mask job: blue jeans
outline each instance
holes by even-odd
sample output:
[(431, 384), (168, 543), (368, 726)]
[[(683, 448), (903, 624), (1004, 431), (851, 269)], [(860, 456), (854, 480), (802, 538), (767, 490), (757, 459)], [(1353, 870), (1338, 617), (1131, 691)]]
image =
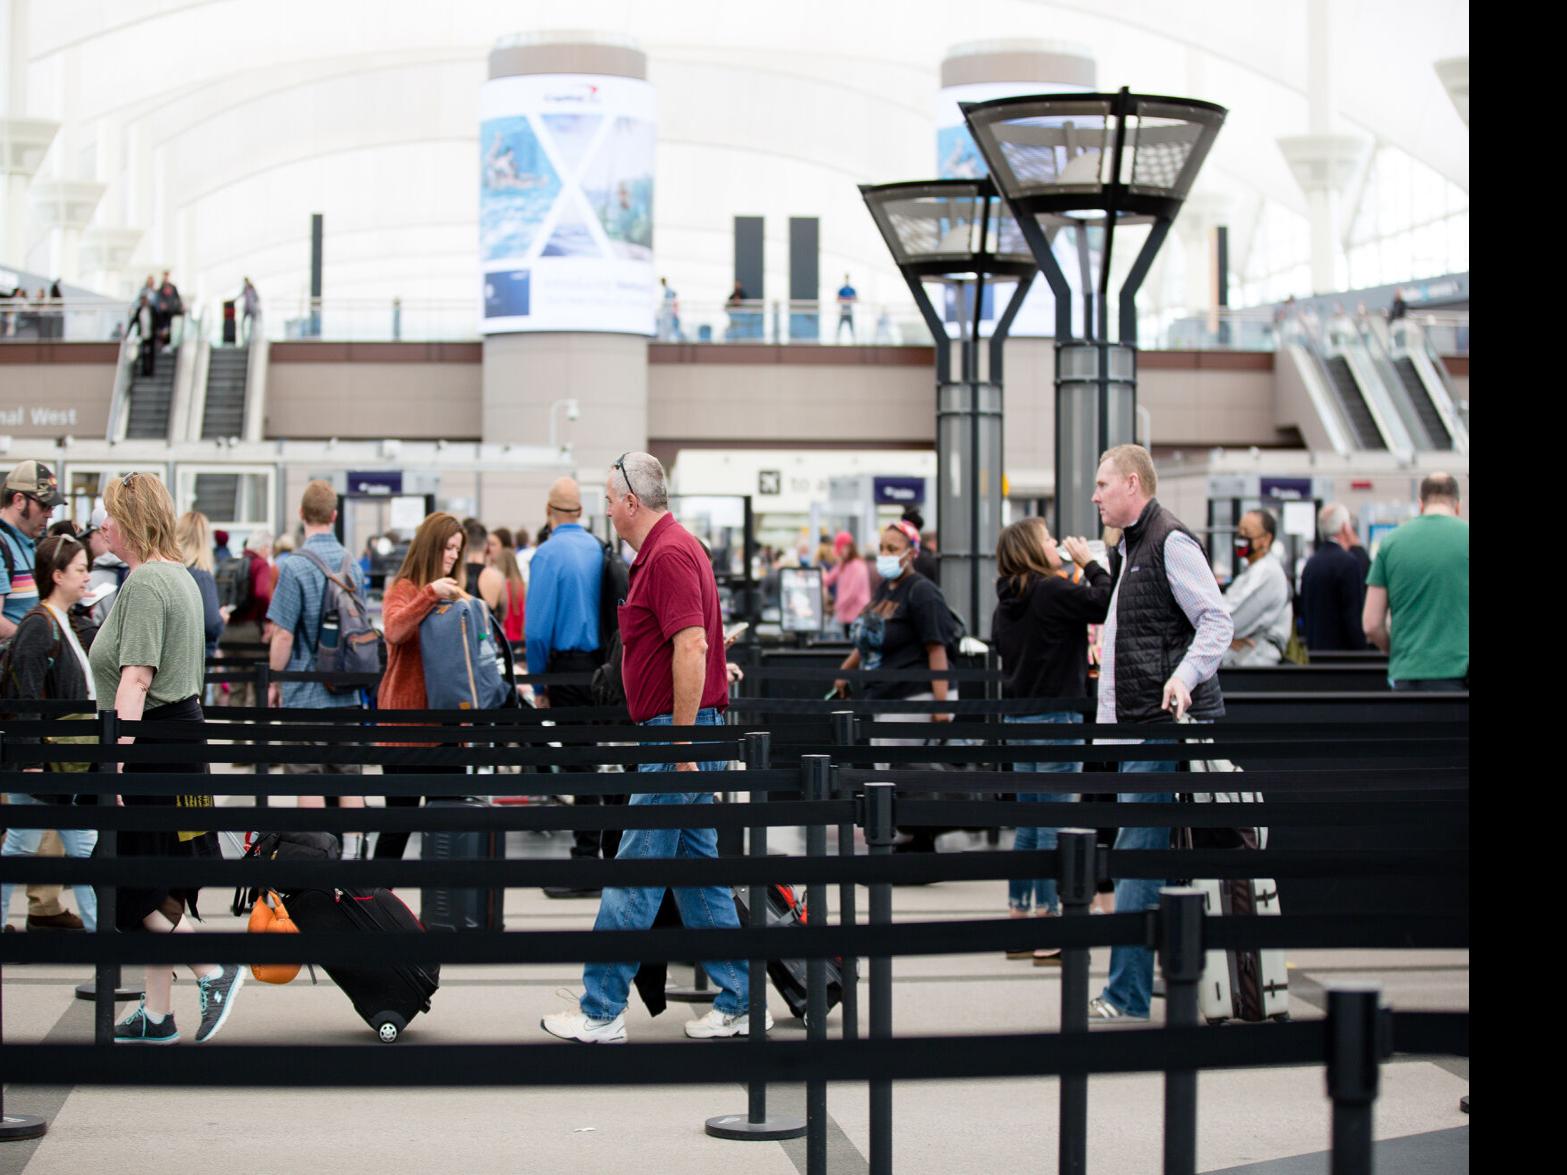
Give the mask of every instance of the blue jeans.
[[(35, 855), (39, 849), (45, 830), (41, 829), (7, 829), (0, 856)], [(66, 856), (70, 858), (86, 858), (91, 856), (98, 839), (98, 831), (93, 829), (59, 829), (59, 834)], [(97, 912), (96, 891), (89, 885), (73, 885), (84, 928), (89, 931), (96, 930)], [(0, 927), (8, 921), (10, 907), (16, 883), (4, 883), (0, 888)], [(11, 805), (37, 805), (41, 803), (29, 794), (7, 793)]]
[[(1112, 948), (1109, 978), (1101, 997), (1129, 1016), (1143, 1018), (1149, 1016), (1153, 973), (1153, 951), (1145, 947), (1118, 946)], [(1115, 882), (1116, 913), (1138, 912), (1158, 906), (1160, 889), (1167, 882), (1151, 879), (1128, 879)], [(1167, 827), (1141, 828), (1122, 827), (1118, 832), (1114, 846), (1116, 850), (1169, 850), (1171, 843), (1171, 829)], [(1178, 767), (1174, 760), (1125, 761), (1119, 765), (1119, 771), (1125, 773), (1174, 772)], [(1121, 793), (1117, 800), (1126, 803), (1173, 803), (1175, 793)], [(1174, 742), (1169, 739), (1148, 739), (1147, 744)]]
[[(626, 829), (615, 859), (676, 858), (717, 858), (715, 829)], [(586, 1015), (597, 1020), (613, 1019), (624, 1011), (639, 962), (587, 963), (584, 969), (584, 993), (579, 1006)], [(665, 888), (635, 888), (605, 887), (594, 930), (644, 930), (652, 928)], [(683, 923), (687, 928), (739, 928), (732, 890), (726, 886), (672, 889)], [(720, 989), (713, 1003), (718, 1010), (732, 1016), (748, 1008), (749, 971), (747, 961), (702, 961), (702, 968)], [(696, 793), (643, 793), (630, 796), (629, 806), (664, 804), (713, 804), (712, 792)], [(721, 714), (707, 707), (698, 712), (696, 725), (722, 725)], [(673, 726), (672, 715), (663, 714), (641, 723), (648, 726)], [(675, 763), (641, 765), (639, 771), (675, 771)], [(698, 761), (699, 770), (724, 770), (725, 761)]]
[[(1032, 881), (1015, 879), (1009, 882), (1009, 905), (1011, 909), (1027, 912), (1032, 904), (1039, 912), (1060, 913), (1056, 879), (1052, 878), (1037, 878)], [(1057, 848), (1057, 827), (1019, 827), (1016, 832), (1015, 851), (1052, 850)], [(1081, 724), (1083, 715), (1071, 711), (1026, 715), (1006, 715), (1004, 721), (1014, 723), (1042, 723)], [(1021, 772), (1043, 772), (1076, 773), (1082, 770), (1081, 762), (1017, 762), (1014, 770)], [(1021, 802), (1048, 803), (1075, 802), (1079, 796), (1056, 793), (1020, 793), (1017, 798)], [(1019, 740), (1007, 739), (1008, 745), (1081, 745), (1081, 739), (1040, 740), (1036, 739)]]

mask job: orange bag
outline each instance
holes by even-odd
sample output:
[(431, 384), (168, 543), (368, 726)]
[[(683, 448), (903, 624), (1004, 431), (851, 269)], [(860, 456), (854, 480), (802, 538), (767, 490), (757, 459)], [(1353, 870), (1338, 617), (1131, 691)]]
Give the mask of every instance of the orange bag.
[[(275, 933), (298, 934), (298, 929), (291, 919), (277, 891), (268, 891), (257, 898), (250, 915), (248, 929), (250, 933)], [(299, 974), (303, 964), (251, 964), (252, 973), (258, 981), (275, 984), (288, 984)]]

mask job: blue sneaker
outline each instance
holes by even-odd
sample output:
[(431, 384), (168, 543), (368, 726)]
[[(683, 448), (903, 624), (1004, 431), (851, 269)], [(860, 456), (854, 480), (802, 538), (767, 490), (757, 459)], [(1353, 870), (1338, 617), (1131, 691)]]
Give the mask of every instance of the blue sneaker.
[(195, 1038), (196, 1043), (203, 1043), (211, 1039), (223, 1026), (231, 1009), (234, 998), (245, 980), (245, 968), (238, 965), (231, 965), (221, 969), (218, 974), (198, 981), (201, 1019)]
[(133, 1012), (115, 1025), (114, 1043), (157, 1044), (172, 1044), (181, 1039), (171, 1010), (160, 1023), (151, 1023), (145, 1011), (144, 999)]

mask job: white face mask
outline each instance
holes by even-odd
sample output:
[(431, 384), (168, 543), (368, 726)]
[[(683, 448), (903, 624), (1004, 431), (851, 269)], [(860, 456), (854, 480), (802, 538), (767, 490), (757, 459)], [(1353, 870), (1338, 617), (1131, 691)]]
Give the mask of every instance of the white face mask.
[(902, 562), (900, 556), (892, 555), (878, 555), (876, 563), (877, 572), (883, 579), (896, 580), (902, 573)]

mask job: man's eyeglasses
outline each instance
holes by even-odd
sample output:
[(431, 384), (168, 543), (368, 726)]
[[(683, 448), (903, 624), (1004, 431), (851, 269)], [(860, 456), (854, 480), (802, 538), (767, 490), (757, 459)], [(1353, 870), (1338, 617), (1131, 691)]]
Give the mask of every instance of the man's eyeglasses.
[(614, 466), (621, 474), (627, 488), (627, 492), (638, 497), (640, 502), (640, 496), (630, 481), (624, 462), (625, 457), (629, 455), (629, 452), (623, 454), (615, 461)]

